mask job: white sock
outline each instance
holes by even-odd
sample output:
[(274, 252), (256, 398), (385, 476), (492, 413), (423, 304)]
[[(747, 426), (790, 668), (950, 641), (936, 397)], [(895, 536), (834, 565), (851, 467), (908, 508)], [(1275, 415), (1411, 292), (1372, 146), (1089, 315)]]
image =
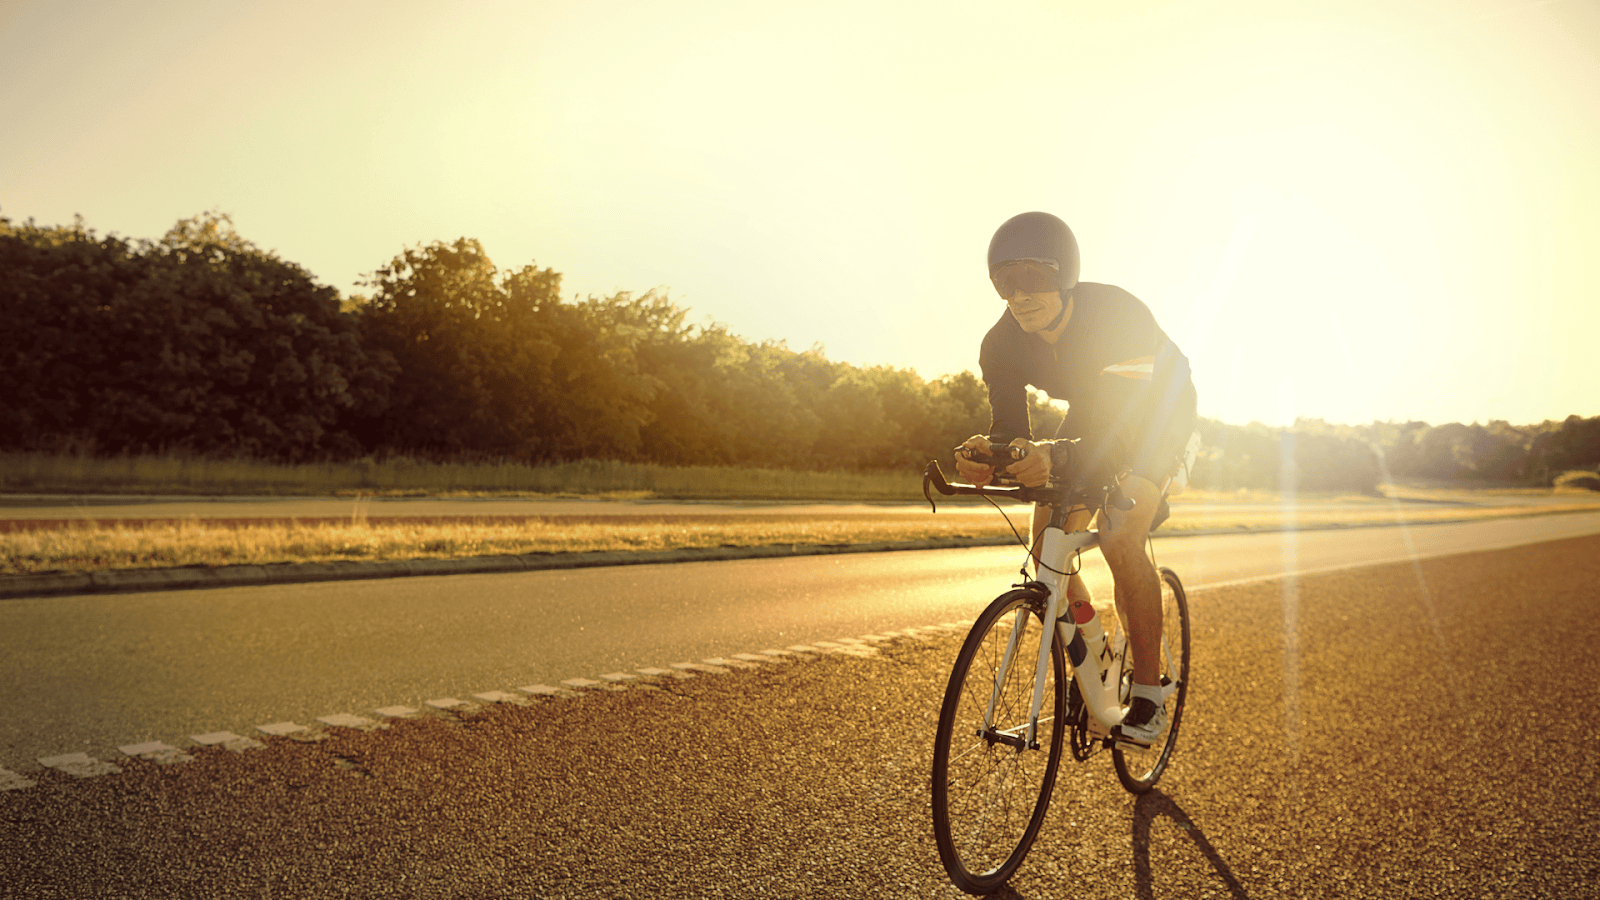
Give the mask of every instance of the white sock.
[(1162, 690), (1159, 685), (1156, 686), (1146, 685), (1135, 682), (1132, 687), (1131, 698), (1145, 697), (1158, 707), (1163, 705)]

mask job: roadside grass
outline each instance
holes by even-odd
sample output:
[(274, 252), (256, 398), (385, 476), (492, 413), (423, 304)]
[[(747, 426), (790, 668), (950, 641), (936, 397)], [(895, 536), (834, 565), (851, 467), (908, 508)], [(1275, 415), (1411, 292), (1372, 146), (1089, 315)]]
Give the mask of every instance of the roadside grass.
[(749, 500), (895, 500), (918, 496), (921, 473), (914, 471), (890, 473), (814, 472), (710, 466), (678, 467), (595, 460), (540, 466), (508, 462), (465, 464), (434, 463), (403, 458), (292, 465), (165, 455), (129, 456), (105, 459), (82, 456), (35, 454), (0, 454), (0, 493), (285, 496), (479, 496), (566, 498)]
[[(537, 517), (515, 522), (433, 524), (425, 522), (345, 523), (298, 523), (233, 527), (209, 525), (198, 519), (135, 527), (116, 524), (73, 523), (65, 527), (0, 533), (0, 574), (34, 574), (120, 569), (309, 562), (365, 561), (607, 551), (652, 551), (691, 548), (828, 545), (944, 539), (1001, 537), (1012, 533), (999, 513), (987, 516), (964, 515), (804, 516), (742, 515), (678, 516), (621, 520), (617, 517)], [(1027, 511), (1008, 514), (1019, 530), (1027, 529)]]

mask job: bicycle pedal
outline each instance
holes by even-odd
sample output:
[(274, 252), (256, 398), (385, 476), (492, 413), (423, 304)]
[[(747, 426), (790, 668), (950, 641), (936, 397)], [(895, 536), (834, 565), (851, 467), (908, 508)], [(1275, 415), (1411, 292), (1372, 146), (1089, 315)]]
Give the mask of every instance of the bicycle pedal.
[(1147, 751), (1151, 750), (1152, 744), (1140, 742), (1124, 736), (1119, 730), (1112, 736), (1112, 740), (1116, 747), (1126, 750)]

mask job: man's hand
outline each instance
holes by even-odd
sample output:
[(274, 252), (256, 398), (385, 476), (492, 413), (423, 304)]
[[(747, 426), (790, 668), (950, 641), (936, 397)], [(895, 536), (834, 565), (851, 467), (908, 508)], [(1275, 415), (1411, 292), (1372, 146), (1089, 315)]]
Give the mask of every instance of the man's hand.
[[(1023, 459), (1010, 463), (1006, 470), (1021, 484), (1032, 487), (1044, 485), (1048, 480), (1051, 469), (1050, 442), (1035, 443), (1023, 438), (1017, 438), (1010, 442), (1009, 446), (1022, 448), (1027, 454)], [(982, 486), (991, 482), (995, 467), (967, 460), (962, 454), (956, 453), (956, 465), (958, 473), (972, 484)], [(961, 448), (986, 455), (990, 442), (986, 436), (976, 435), (961, 444)]]
[[(955, 465), (960, 476), (972, 484), (980, 486), (987, 485), (993, 478), (994, 467), (969, 460), (966, 456), (959, 452), (955, 456)], [(959, 448), (981, 454), (986, 454), (990, 442), (986, 436), (974, 435), (962, 443)]]
[(1046, 441), (1035, 443), (1021, 438), (1011, 441), (1011, 446), (1024, 448), (1028, 454), (1022, 459), (1010, 464), (1008, 470), (1016, 480), (1025, 486), (1032, 487), (1042, 486), (1048, 481), (1051, 470), (1051, 442)]

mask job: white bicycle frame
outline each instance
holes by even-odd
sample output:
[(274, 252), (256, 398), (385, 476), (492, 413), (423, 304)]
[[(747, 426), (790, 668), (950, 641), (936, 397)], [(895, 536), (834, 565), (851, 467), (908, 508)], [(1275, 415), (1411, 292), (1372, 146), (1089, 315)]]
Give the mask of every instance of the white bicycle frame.
[[(1038, 652), (1037, 669), (1024, 747), (1037, 748), (1037, 732), (1053, 642), (1059, 640), (1064, 648), (1069, 646), (1078, 627), (1073, 620), (1058, 618), (1065, 599), (1069, 577), (1078, 570), (1068, 567), (1068, 562), (1084, 551), (1099, 546), (1098, 531), (1082, 531), (1069, 534), (1058, 527), (1050, 526), (1043, 530), (1038, 581), (1049, 588), (1044, 621), (1056, 623), (1054, 628), (1045, 629)], [(1119, 696), (1123, 654), (1127, 652), (1126, 628), (1119, 626), (1107, 655), (1116, 677), (1107, 679), (1102, 676), (1099, 659), (1086, 658), (1081, 665), (1073, 665), (1073, 673), (1090, 714), (1100, 728), (1090, 730), (1095, 738), (1107, 737), (1113, 727), (1121, 722), (1126, 712)], [(1030, 611), (1020, 608), (1009, 638), (985, 717), (985, 732), (994, 726), (993, 717), (1008, 670), (1016, 655), (1018, 641)], [(1162, 702), (1166, 702), (1178, 689), (1178, 681), (1162, 688)]]

